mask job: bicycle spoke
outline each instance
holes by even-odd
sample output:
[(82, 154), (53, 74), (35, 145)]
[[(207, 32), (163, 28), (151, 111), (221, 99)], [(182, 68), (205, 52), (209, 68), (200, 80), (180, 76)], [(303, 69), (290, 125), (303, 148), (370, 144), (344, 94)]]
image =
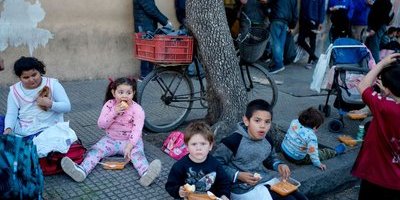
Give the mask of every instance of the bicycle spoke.
[(152, 131), (157, 132), (171, 131), (181, 124), (189, 113), (193, 103), (193, 87), (190, 79), (178, 70), (157, 69), (152, 75), (153, 77), (148, 79), (140, 85), (140, 103), (145, 111), (146, 116), (145, 119), (145, 124), (146, 128)]
[(269, 102), (273, 107), (276, 103), (278, 94), (277, 87), (273, 79), (265, 69), (261, 66), (257, 64), (252, 64), (247, 66), (243, 64), (241, 67), (242, 71), (242, 75), (248, 96), (249, 101), (256, 99), (263, 99)]

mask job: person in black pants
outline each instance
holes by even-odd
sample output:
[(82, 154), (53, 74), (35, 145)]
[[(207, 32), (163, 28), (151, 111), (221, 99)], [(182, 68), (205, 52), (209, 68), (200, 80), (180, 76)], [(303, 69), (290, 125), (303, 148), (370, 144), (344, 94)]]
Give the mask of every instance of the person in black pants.
[[(311, 69), (312, 65), (319, 59), (315, 55), (316, 35), (317, 31), (321, 31), (325, 15), (325, 0), (301, 0), (300, 11), (299, 30), (298, 43), (309, 55), (308, 61), (306, 67), (307, 69)], [(309, 37), (309, 45), (305, 40)]]

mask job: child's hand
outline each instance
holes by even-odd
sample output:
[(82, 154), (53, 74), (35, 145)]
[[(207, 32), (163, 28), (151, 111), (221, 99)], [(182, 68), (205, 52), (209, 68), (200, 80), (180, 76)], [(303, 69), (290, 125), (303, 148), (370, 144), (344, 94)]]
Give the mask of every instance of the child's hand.
[(285, 164), (279, 164), (278, 167), (278, 171), (281, 176), (282, 176), (283, 180), (287, 180), (289, 178), (291, 173), (289, 167)]
[(128, 160), (132, 159), (131, 158), (131, 151), (133, 148), (133, 144), (130, 142), (129, 141), (125, 147), (124, 152), (124, 158)]
[(396, 61), (396, 59), (400, 59), (400, 53), (395, 53), (391, 54), (382, 59), (377, 65), (379, 65), (383, 68), (388, 66), (390, 64)]
[(238, 177), (239, 180), (250, 185), (256, 185), (260, 179), (258, 177), (254, 177), (254, 174), (249, 172), (239, 172)]
[(182, 198), (186, 198), (188, 196), (188, 192), (185, 190), (183, 186), (180, 186), (179, 189), (179, 196)]
[(222, 195), (221, 198), (223, 200), (229, 200), (229, 198), (224, 195)]
[(42, 109), (46, 111), (52, 107), (52, 103), (53, 103), (51, 99), (48, 97), (37, 97), (36, 101), (38, 106)]
[(6, 128), (8, 129), (5, 129), (3, 133), (4, 135), (9, 134), (12, 132), (11, 128)]
[(319, 167), (322, 171), (326, 170), (326, 165), (321, 163)]
[(116, 105), (115, 110), (116, 114), (120, 115), (121, 114), (128, 108), (129, 104), (126, 102), (122, 101)]

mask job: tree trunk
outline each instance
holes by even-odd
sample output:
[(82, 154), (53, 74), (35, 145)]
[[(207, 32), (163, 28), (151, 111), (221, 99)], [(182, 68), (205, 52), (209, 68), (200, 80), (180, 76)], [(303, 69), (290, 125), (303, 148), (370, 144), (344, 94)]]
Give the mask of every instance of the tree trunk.
[(234, 124), (240, 121), (243, 115), (247, 101), (247, 96), (240, 74), (239, 60), (236, 56), (232, 39), (229, 30), (222, 0), (186, 0), (186, 24), (196, 39), (198, 50), (197, 54), (200, 58), (206, 73), (207, 89), (208, 113), (206, 117), (207, 121), (211, 124), (218, 125), (217, 130), (218, 139), (224, 136)]

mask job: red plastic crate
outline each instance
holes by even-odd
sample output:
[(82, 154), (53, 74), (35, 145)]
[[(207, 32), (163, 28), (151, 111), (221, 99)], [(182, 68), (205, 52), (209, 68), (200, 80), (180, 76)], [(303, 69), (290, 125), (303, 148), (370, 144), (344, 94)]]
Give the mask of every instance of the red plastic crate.
[(136, 58), (138, 59), (160, 64), (173, 64), (177, 63), (182, 64), (187, 64), (192, 62), (193, 50), (193, 37), (189, 36), (179, 36), (157, 35), (151, 39), (145, 39), (141, 37), (146, 33), (135, 33), (135, 48), (134, 53)]

